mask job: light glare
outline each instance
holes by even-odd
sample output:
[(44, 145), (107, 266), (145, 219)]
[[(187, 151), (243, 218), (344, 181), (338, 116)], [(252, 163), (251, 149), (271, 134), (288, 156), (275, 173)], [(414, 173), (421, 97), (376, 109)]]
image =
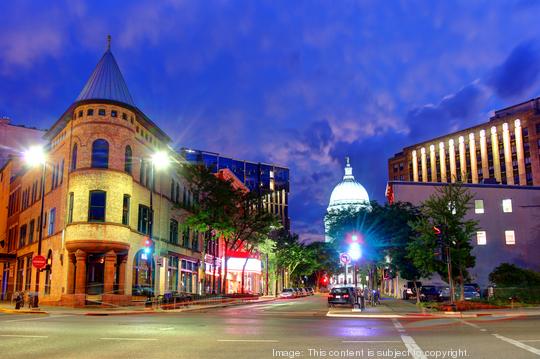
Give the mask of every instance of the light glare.
[(24, 159), (27, 164), (33, 167), (38, 165), (42, 165), (46, 162), (46, 157), (44, 149), (40, 146), (33, 146), (29, 148), (24, 152)]

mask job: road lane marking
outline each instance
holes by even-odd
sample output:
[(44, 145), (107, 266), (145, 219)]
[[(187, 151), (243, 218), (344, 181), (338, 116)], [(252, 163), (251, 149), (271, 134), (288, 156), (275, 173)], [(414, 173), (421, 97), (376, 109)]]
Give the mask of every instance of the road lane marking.
[[(423, 351), (417, 344), (412, 337), (404, 334), (400, 334), (401, 339), (408, 350), (409, 354), (415, 359), (427, 359), (427, 358)], [(400, 333), (404, 333), (405, 331), (403, 327), (400, 322), (396, 319), (391, 319), (395, 327)]]
[(540, 342), (540, 339), (531, 339), (529, 340), (518, 340), (521, 342)]
[(481, 327), (473, 323), (468, 322), (464, 320), (459, 320), (463, 323), (474, 328), (478, 329), (482, 329)]
[(19, 319), (10, 320), (0, 321), (4, 323), (11, 322), (30, 321), (36, 320), (53, 319), (63, 317), (75, 316), (71, 314), (67, 314), (65, 315), (47, 316), (42, 316), (34, 318), (31, 318)]
[(100, 340), (117, 340), (134, 341), (156, 341), (159, 339), (155, 338), (120, 338), (116, 337), (118, 338), (100, 338)]
[(394, 326), (398, 331), (399, 332), (405, 332), (404, 328), (400, 322), (396, 319), (394, 319), (396, 318), (392, 319), (392, 321), (394, 325)]
[(278, 340), (274, 340), (256, 339), (219, 339), (216, 341), (221, 342), (258, 342), (271, 343), (275, 343), (279, 342)]
[(498, 334), (492, 334), (497, 338), (513, 345), (520, 348), (528, 351), (537, 355), (540, 355), (540, 349), (535, 348), (527, 345), (519, 341), (509, 338), (502, 336)]
[(342, 343), (401, 343), (401, 341), (397, 341), (387, 340), (389, 341), (382, 340), (378, 341), (378, 340), (369, 341), (371, 340), (366, 340), (364, 341), (342, 341)]
[(36, 335), (24, 335), (6, 334), (0, 334), (0, 337), (10, 337), (27, 338), (48, 338), (48, 336)]
[(169, 330), (173, 330), (176, 328), (172, 327), (167, 327), (169, 328), (161, 328), (158, 330), (165, 331)]

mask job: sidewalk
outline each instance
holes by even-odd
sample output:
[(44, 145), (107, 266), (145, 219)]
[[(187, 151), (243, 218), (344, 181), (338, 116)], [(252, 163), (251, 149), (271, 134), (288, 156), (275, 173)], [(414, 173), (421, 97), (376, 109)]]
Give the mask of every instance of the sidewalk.
[(150, 308), (146, 308), (142, 305), (138, 306), (128, 306), (109, 308), (94, 307), (78, 308), (55, 306), (41, 306), (36, 309), (26, 307), (19, 310), (14, 309), (14, 305), (8, 302), (0, 302), (0, 313), (13, 314), (19, 314), (72, 315), (102, 316), (123, 315), (136, 315), (158, 313), (172, 313), (196, 311), (215, 308), (244, 305), (264, 303), (276, 300), (276, 297), (264, 296), (254, 300), (250, 300), (234, 299), (230, 301), (222, 303), (217, 303), (187, 304), (184, 308), (172, 309)]
[(458, 312), (444, 312), (430, 311), (418, 306), (414, 303), (405, 300), (389, 298), (381, 298), (381, 305), (374, 307), (368, 307), (361, 311), (357, 309), (353, 310), (345, 307), (339, 308), (330, 308), (327, 314), (328, 317), (363, 318), (470, 318), (487, 316), (500, 317), (540, 316), (540, 307), (508, 309), (494, 309)]

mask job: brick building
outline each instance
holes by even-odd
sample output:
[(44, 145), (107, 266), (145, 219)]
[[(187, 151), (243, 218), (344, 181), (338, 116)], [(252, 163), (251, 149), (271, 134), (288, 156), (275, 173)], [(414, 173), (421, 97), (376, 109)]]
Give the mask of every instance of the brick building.
[[(44, 135), (47, 151), (44, 193), (41, 193), (41, 168), (22, 167), (22, 158), (12, 158), (0, 168), (0, 297), (9, 300), (14, 291), (23, 290), (34, 291), (36, 271), (31, 265), (32, 257), (37, 254), (38, 228), (42, 225), (43, 237), (41, 254), (47, 258), (48, 268), (40, 273), (39, 288), (40, 303), (71, 305), (81, 306), (91, 302), (127, 304), (152, 289), (157, 295), (169, 291), (200, 293), (202, 285), (199, 279), (202, 275), (202, 234), (194, 233), (182, 225), (186, 212), (177, 205), (183, 202), (187, 206), (193, 199), (176, 169), (183, 159), (168, 147), (170, 138), (151, 121), (135, 104), (112, 53), (108, 47), (78, 97)], [(165, 169), (152, 172), (151, 155), (157, 151), (167, 151), (174, 163)], [(146, 255), (142, 249), (151, 227), (155, 246), (153, 255)], [(39, 219), (41, 196), (45, 196), (43, 220)], [(154, 196), (150, 204), (151, 189)]]
[(406, 147), (388, 160), (388, 178), (392, 181), (435, 182), (450, 182), (461, 181), (465, 183), (480, 183), (484, 182), (523, 186), (540, 185), (540, 97), (497, 111), (489, 121), (476, 126)]

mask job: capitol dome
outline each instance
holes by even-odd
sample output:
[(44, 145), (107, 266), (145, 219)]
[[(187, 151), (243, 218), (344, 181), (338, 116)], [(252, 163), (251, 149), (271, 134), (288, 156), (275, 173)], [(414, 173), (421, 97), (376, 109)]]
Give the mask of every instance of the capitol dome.
[[(360, 183), (356, 181), (352, 173), (352, 169), (348, 156), (346, 160), (345, 174), (342, 181), (336, 185), (332, 192), (327, 210), (327, 213), (344, 209), (351, 207), (358, 209), (365, 207), (370, 208), (369, 196), (365, 188)], [(332, 240), (328, 234), (329, 231), (327, 218), (325, 216), (325, 241), (329, 242)]]
[(343, 181), (337, 185), (332, 192), (327, 210), (338, 210), (352, 206), (356, 207), (369, 205), (369, 196), (365, 188), (360, 183), (356, 181), (352, 173), (352, 168), (350, 164), (348, 156), (344, 174)]

